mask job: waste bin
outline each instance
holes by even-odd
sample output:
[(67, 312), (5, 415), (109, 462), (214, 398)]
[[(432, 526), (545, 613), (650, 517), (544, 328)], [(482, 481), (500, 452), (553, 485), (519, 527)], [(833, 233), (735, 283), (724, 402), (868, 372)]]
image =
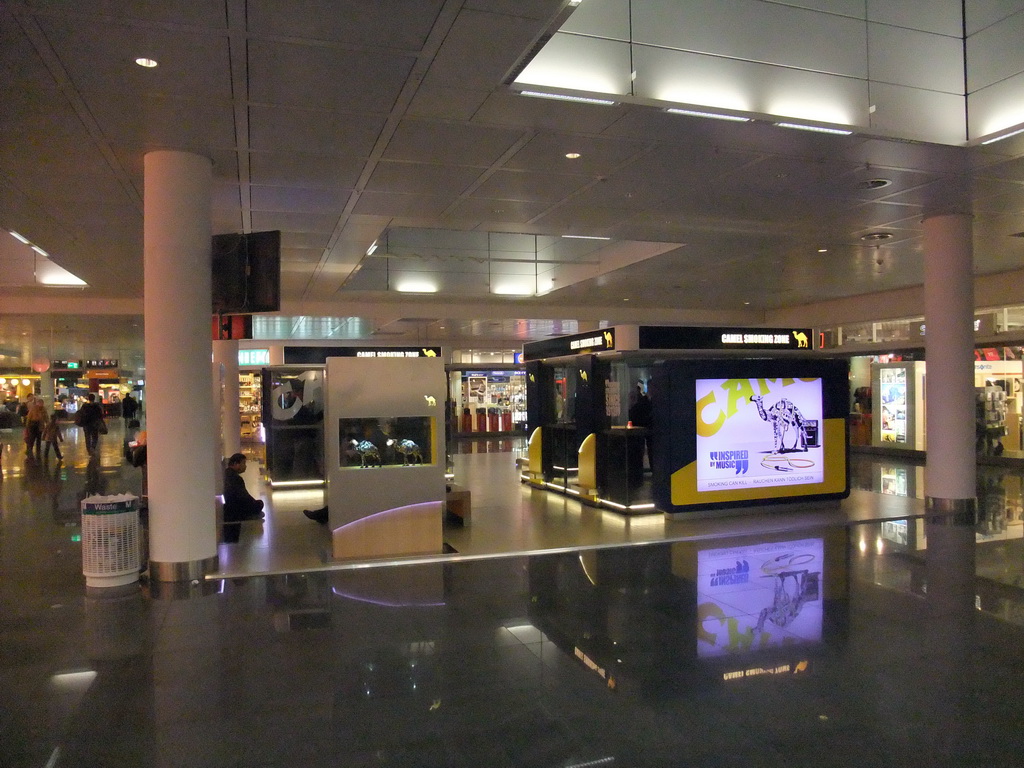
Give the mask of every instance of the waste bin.
[(139, 520), (139, 500), (137, 496), (124, 494), (111, 496), (88, 496), (81, 503), (83, 572), (88, 587), (110, 587), (126, 585), (138, 581), (141, 562), (141, 532)]

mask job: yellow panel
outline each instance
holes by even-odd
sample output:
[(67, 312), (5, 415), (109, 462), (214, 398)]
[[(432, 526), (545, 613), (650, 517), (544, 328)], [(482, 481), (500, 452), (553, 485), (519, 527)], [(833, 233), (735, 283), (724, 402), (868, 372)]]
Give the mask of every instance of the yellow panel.
[(578, 452), (578, 474), (577, 483), (582, 489), (593, 490), (597, 489), (596, 474), (597, 439), (595, 434), (591, 433), (582, 442)]
[(779, 486), (767, 488), (753, 488), (731, 489), (698, 493), (696, 489), (696, 462), (681, 468), (671, 475), (671, 504), (679, 506), (708, 503), (747, 501), (823, 494), (842, 493), (847, 490), (846, 475), (846, 422), (844, 418), (824, 420), (824, 482), (795, 486)]
[(542, 454), (542, 427), (537, 427), (531, 435), (528, 444), (528, 457), (529, 463), (528, 468), (530, 473), (534, 475), (539, 475), (543, 473)]

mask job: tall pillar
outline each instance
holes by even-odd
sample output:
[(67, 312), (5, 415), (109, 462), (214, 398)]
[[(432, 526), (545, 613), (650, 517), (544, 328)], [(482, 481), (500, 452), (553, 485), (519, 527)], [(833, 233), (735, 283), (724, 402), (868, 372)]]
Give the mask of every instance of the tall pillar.
[(925, 263), (926, 385), (927, 462), (926, 467), (926, 508), (929, 523), (964, 526), (974, 526), (976, 506), (975, 408), (973, 366), (973, 267), (971, 218), (965, 214), (953, 213), (928, 217), (923, 222)]
[(215, 523), (215, 449), (209, 426), (216, 416), (211, 398), (211, 195), (212, 167), (209, 159), (187, 152), (159, 150), (145, 154), (144, 211), (145, 346), (147, 369), (147, 406), (148, 474), (151, 577), (157, 581), (171, 582), (196, 579), (217, 567), (217, 539)]
[(213, 345), (213, 364), (222, 366), (223, 376), (223, 386), (221, 390), (221, 398), (214, 402), (221, 407), (219, 425), (220, 442), (224, 458), (241, 451), (241, 443), (240, 439), (241, 423), (239, 404), (240, 395), (238, 358), (239, 354), (239, 340), (214, 340)]
[(975, 516), (975, 478), (976, 474), (974, 400), (974, 277), (971, 217), (960, 213), (936, 215), (925, 219), (925, 358), (929, 361), (926, 383), (928, 438), (928, 462), (925, 469), (926, 505), (930, 514), (953, 518), (961, 523), (973, 525)]

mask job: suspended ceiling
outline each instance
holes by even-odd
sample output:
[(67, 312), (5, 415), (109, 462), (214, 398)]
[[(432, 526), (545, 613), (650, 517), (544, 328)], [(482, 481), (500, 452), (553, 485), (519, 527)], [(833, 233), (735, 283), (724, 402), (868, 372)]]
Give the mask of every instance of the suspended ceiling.
[[(1012, 138), (988, 146), (956, 147), (857, 132), (847, 137), (781, 130), (767, 120), (733, 123), (665, 113), (651, 104), (588, 105), (527, 98), (511, 87), (524, 62), (573, 12), (562, 0), (380, 0), (372, 3), (311, 0), (0, 2), (0, 228), (19, 232), (88, 285), (84, 289), (0, 284), (4, 349), (14, 349), (6, 329), (24, 327), (29, 348), (52, 356), (112, 357), (141, 343), (102, 330), (126, 315), (138, 325), (142, 295), (142, 157), (148, 149), (173, 148), (209, 155), (214, 168), (213, 232), (282, 230), (283, 316), (335, 318), (358, 337), (452, 344), (476, 337), (496, 346), (550, 333), (555, 321), (760, 323), (803, 318), (809, 323), (852, 318), (882, 304), (894, 315), (920, 313), (915, 292), (922, 282), (921, 221), (926, 213), (956, 209), (974, 214), (976, 274), (1001, 287), (1000, 300), (1013, 299), (1024, 246), (1024, 138)], [(444, 241), (461, 232), (488, 239), (525, 236), (559, 244), (564, 234), (610, 238), (555, 284), (537, 285), (534, 296), (500, 292), (491, 273), (481, 282), (473, 261), (433, 249), (416, 255), (427, 274), (477, 274), (433, 292), (401, 293), (394, 281), (369, 279), (390, 256), (365, 255), (375, 241), (397, 231)], [(1024, 3), (1000, 3), (1003, 25), (1024, 25)], [(141, 55), (160, 63), (150, 70), (133, 63)], [(1024, 71), (1012, 56), (1004, 66)], [(97, 329), (71, 334), (65, 326)], [(887, 240), (862, 239), (880, 231)]]

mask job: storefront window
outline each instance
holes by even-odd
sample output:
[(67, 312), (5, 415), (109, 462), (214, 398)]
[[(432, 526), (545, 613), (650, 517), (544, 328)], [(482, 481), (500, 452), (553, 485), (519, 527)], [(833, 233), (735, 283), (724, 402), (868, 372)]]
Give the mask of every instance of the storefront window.
[(506, 433), (525, 430), (527, 421), (525, 372), (521, 369), (500, 369), (448, 370), (451, 409), (452, 432), (461, 434), (476, 433)]
[(267, 468), (272, 484), (320, 481), (324, 480), (323, 447), (324, 372), (322, 367), (310, 368), (290, 366), (264, 369), (263, 378), (264, 423), (266, 430), (266, 446)]

